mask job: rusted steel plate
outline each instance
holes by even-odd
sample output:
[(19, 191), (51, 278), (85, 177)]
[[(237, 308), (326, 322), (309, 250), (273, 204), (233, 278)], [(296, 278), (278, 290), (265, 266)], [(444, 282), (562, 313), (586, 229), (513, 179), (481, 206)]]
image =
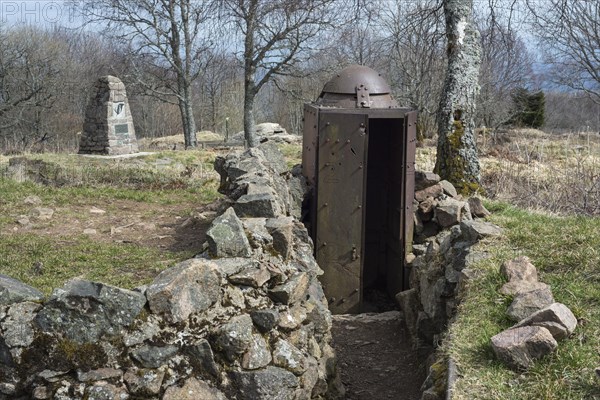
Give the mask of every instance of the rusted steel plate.
[[(405, 151), (404, 158), (406, 172), (404, 179), (405, 183), (403, 187), (405, 202), (405, 217), (403, 221), (404, 230), (404, 238), (406, 254), (412, 252), (413, 231), (414, 227), (413, 218), (413, 203), (415, 187), (415, 174), (416, 162), (415, 158), (417, 137), (416, 137), (417, 111), (412, 111), (405, 114), (405, 128), (404, 137), (405, 143), (404, 147)], [(406, 282), (404, 289), (408, 289)]]
[(315, 188), (316, 178), (317, 146), (318, 127), (317, 125), (318, 121), (317, 119), (319, 110), (317, 107), (310, 104), (304, 104), (303, 148), (302, 155), (302, 172), (311, 188)]
[(318, 194), (316, 207), (317, 221), (315, 248), (318, 262), (325, 274), (320, 278), (329, 302), (329, 308), (334, 314), (360, 312), (362, 297), (361, 277), (362, 273), (361, 262), (363, 255), (363, 214), (365, 169), (367, 114), (354, 115), (341, 113), (321, 111), (319, 119), (318, 180)]

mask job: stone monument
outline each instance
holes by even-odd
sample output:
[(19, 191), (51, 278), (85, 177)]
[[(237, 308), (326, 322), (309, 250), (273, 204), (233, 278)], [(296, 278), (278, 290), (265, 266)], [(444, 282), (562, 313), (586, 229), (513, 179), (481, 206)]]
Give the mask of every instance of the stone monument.
[(98, 79), (94, 87), (94, 92), (87, 106), (84, 124), (79, 146), (79, 154), (119, 155), (137, 153), (138, 149), (133, 122), (126, 94), (125, 86), (119, 78), (112, 76), (105, 76)]

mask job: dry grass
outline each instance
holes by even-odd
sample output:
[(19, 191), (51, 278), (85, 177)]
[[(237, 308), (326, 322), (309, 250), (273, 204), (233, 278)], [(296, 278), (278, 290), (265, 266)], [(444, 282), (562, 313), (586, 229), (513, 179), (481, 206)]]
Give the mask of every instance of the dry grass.
[[(138, 139), (138, 144), (141, 149), (155, 149), (164, 150), (176, 148), (179, 149), (183, 149), (185, 143), (183, 133), (178, 135), (174, 135), (157, 138), (144, 138)], [(198, 142), (221, 141), (225, 138), (220, 134), (209, 131), (201, 131), (196, 133), (196, 137)]]
[(496, 143), (491, 142), (481, 147), (482, 180), (490, 198), (505, 201), (529, 209), (538, 209), (560, 214), (600, 215), (600, 136), (596, 134), (581, 134), (551, 135), (538, 131), (528, 130), (510, 132), (497, 139)]
[[(493, 137), (480, 135), (478, 141), (482, 171), (482, 183), (490, 199), (505, 201), (530, 210), (538, 210), (563, 215), (573, 214), (590, 215), (600, 215), (600, 136), (596, 133), (552, 135), (532, 129), (506, 131)], [(427, 145), (417, 149), (417, 169), (433, 171), (436, 150), (432, 142)]]

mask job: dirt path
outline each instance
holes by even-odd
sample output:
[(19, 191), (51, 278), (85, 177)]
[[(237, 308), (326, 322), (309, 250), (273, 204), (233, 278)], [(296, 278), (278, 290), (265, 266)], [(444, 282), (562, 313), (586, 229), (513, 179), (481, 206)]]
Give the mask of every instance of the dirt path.
[(339, 358), (339, 365), (342, 375), (342, 380), (346, 389), (346, 400), (383, 400), (387, 399), (402, 400), (419, 400), (421, 396), (420, 387), (426, 377), (424, 363), (419, 361), (416, 354), (413, 350), (401, 319), (401, 314), (398, 310), (377, 314), (339, 315), (334, 316), (333, 330), (334, 346)]

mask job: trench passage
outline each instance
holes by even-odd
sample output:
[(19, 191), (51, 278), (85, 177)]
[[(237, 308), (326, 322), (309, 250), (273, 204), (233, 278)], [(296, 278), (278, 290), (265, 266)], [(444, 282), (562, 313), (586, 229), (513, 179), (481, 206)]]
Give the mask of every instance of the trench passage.
[(400, 311), (393, 311), (377, 314), (333, 315), (333, 345), (336, 351), (341, 377), (346, 390), (345, 400), (419, 400), (421, 396), (420, 388), (426, 377), (425, 365), (412, 347), (409, 335), (405, 330)]
[(395, 309), (394, 295), (402, 290), (403, 280), (403, 243), (400, 213), (403, 207), (402, 191), (403, 159), (403, 119), (369, 119), (368, 142), (365, 223), (363, 277), (363, 312), (381, 312)]

